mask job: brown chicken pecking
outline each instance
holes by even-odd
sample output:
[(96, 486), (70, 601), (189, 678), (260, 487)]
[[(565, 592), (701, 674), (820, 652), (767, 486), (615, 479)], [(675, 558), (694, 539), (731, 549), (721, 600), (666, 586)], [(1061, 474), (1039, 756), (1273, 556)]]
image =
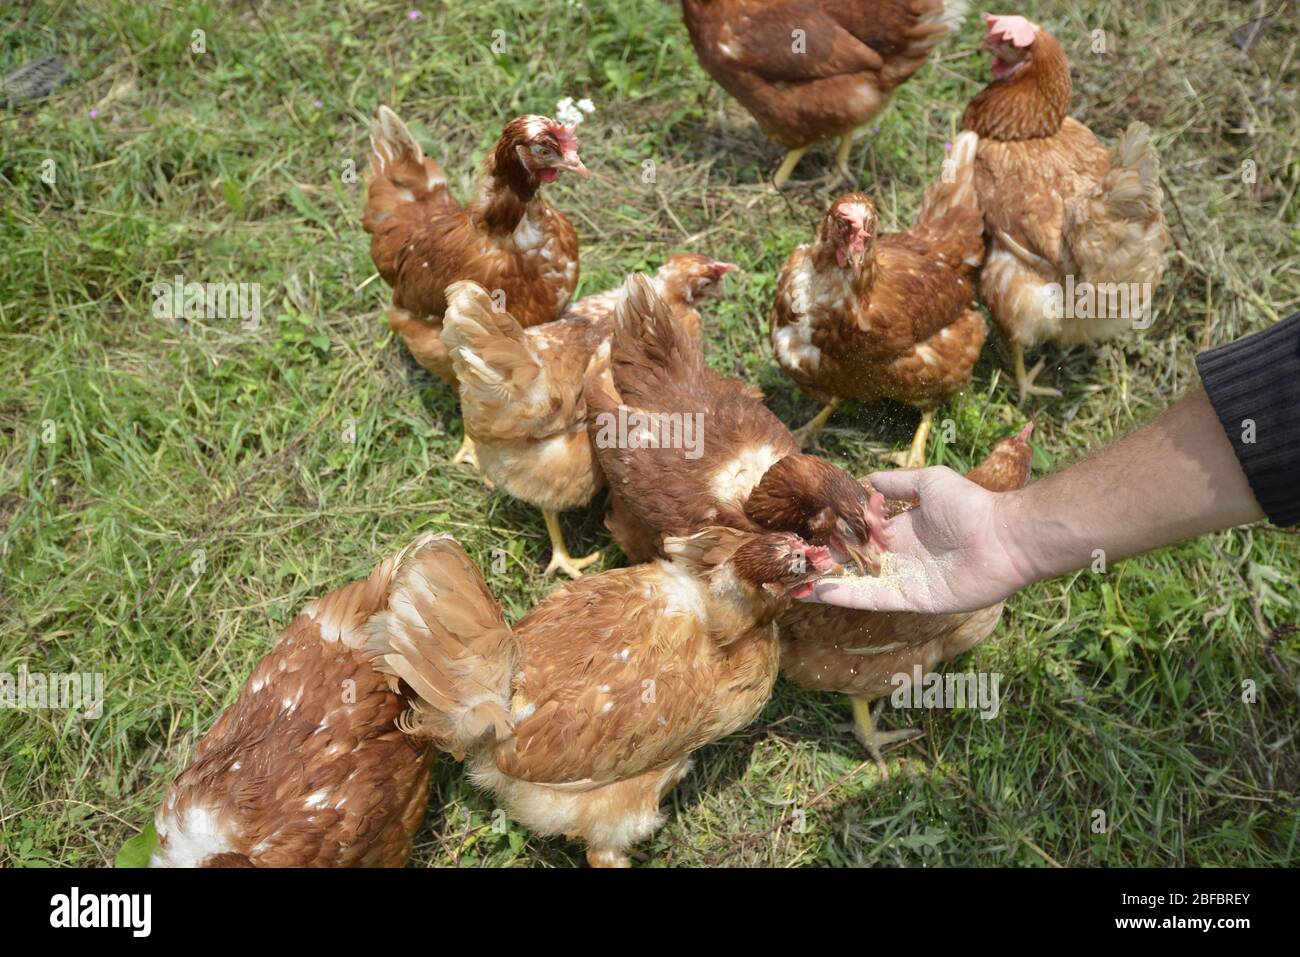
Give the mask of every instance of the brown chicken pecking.
[[(503, 491), (542, 510), (553, 552), (545, 573), (559, 570), (577, 578), (601, 553), (575, 559), (569, 555), (557, 513), (586, 505), (605, 483), (588, 436), (588, 410), (583, 398), (583, 379), (598, 347), (610, 336), (619, 290), (587, 296), (572, 305), (561, 319), (525, 330), (475, 282), (456, 282), (449, 287), (443, 337), (457, 376), (467, 437), (473, 441), (482, 473)], [(704, 298), (720, 295), (722, 278), (734, 266), (694, 254), (679, 254), (669, 258), (657, 272), (653, 284), (670, 305), (675, 321), (699, 338), (699, 318), (694, 306)]]
[(988, 31), (983, 44), (994, 54), (991, 83), (968, 104), (962, 125), (980, 136), (975, 180), (988, 238), (988, 255), (980, 280), (980, 294), (1011, 353), (1019, 394), (1060, 395), (1056, 389), (1033, 385), (1043, 363), (1026, 373), (1023, 351), (1051, 338), (1066, 343), (1092, 342), (1114, 337), (1132, 325), (1143, 329), (1163, 268), (1168, 236), (1163, 213), (1158, 161), (1146, 125), (1132, 122), (1109, 153), (1088, 128), (1067, 115), (1071, 93), (1069, 65), (1060, 44), (1046, 30), (1022, 17), (986, 15)]
[(406, 549), (388, 558), (368, 577), (309, 603), (287, 627), (275, 647), (259, 662), (236, 699), (198, 741), (189, 764), (174, 780), (155, 816), (158, 844), (150, 864), (155, 867), (215, 867), (401, 866), (410, 858), (413, 836), (425, 813), (434, 750), (400, 732), (396, 722), (409, 705), (394, 679), (372, 668), (373, 655), (365, 651), (365, 621), (389, 605), (395, 575), (408, 553)]
[(645, 277), (634, 275), (628, 281), (606, 360), (593, 365), (585, 388), (592, 443), (610, 483), (610, 511), (605, 521), (615, 540), (632, 561), (644, 561), (664, 553), (663, 538), (689, 534), (712, 524), (750, 531), (789, 531), (831, 548), (834, 558), (872, 568), (884, 543), (871, 530), (884, 524), (879, 495), (874, 503), (854, 479), (827, 461), (802, 454), (787, 428), (763, 405), (761, 393), (751, 385), (722, 377), (705, 363), (701, 342), (679, 323)]
[[(541, 197), (540, 186), (568, 170), (586, 176), (573, 129), (544, 116), (528, 115), (511, 120), (487, 158), (473, 199), (463, 208), (450, 193), (445, 174), (433, 159), (427, 158), (400, 118), (390, 108), (380, 106), (371, 127), (371, 177), (362, 225), (371, 236), (371, 257), (383, 279), (394, 289), (388, 321), (421, 366), (454, 385), (454, 372), (441, 337), (441, 320), (446, 307), (445, 288), (455, 280), (471, 280), (492, 291), (500, 308), (507, 308), (524, 327), (554, 320), (568, 305), (579, 277), (577, 238), (571, 223)], [(473, 460), (473, 449), (467, 438), (454, 461)]]
[(961, 389), (971, 375), (987, 335), (987, 324), (973, 304), (973, 275), (983, 258), (982, 226), (972, 178), (978, 138), (963, 132), (954, 145), (940, 181), (928, 189), (915, 225), (903, 232), (877, 236), (877, 215), (871, 199), (862, 193), (848, 193), (833, 201), (812, 244), (799, 246), (789, 256), (780, 275), (770, 326), (771, 341), (778, 363), (806, 393), (826, 406), (810, 423), (796, 433), (802, 445), (817, 446), (820, 431), (843, 397), (866, 401), (888, 399), (919, 406), (924, 412), (902, 465), (915, 468), (924, 464), (925, 447), (935, 406)]
[[(925, 674), (977, 644), (991, 634), (1001, 615), (1002, 604), (963, 614), (929, 614), (861, 611), (824, 604), (796, 603), (778, 617), (783, 674), (803, 689), (844, 693), (852, 698), (855, 732), (884, 774), (885, 768), (880, 749), (886, 744), (916, 736), (917, 730), (880, 732), (873, 725), (870, 702), (886, 697), (897, 687), (893, 677), (902, 673), (910, 679), (917, 664)], [(968, 478), (993, 492), (1017, 490), (1028, 481), (1032, 456), (1028, 440), (1032, 424), (1015, 437), (1000, 440), (985, 461), (966, 474)], [(888, 501), (885, 511), (892, 516), (913, 507), (919, 503)]]
[(767, 702), (779, 668), (772, 618), (792, 595), (805, 594), (830, 563), (826, 551), (782, 534), (752, 535), (716, 527), (666, 544), (673, 559), (588, 576), (557, 590), (511, 628), (474, 565), (454, 540), (441, 535), (414, 548), (398, 577), (397, 598), (369, 623), (372, 650), (420, 696), (401, 727), (467, 762), (473, 782), (491, 792), (513, 817), (540, 835), (562, 834), (585, 842), (592, 866), (628, 866), (627, 849), (652, 835), (662, 823), (661, 799), (688, 771), (692, 752), (749, 724)]
[(699, 60), (705, 70), (752, 114), (765, 134), (790, 151), (773, 178), (777, 188), (783, 185), (810, 144), (840, 136), (835, 165), (846, 178), (853, 131), (871, 122), (887, 108), (895, 90), (923, 65), (932, 48), (960, 24), (968, 8), (969, 0), (683, 0), (684, 18)]

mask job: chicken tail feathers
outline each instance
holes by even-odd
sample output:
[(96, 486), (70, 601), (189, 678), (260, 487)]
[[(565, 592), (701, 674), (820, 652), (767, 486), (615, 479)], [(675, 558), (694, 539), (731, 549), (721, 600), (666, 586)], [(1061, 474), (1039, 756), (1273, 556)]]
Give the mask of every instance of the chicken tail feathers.
[(481, 285), (464, 279), (447, 286), (447, 308), (443, 318), (442, 341), (446, 347), (458, 381), (466, 427), (472, 437), (507, 438), (526, 433), (553, 410), (546, 386), (545, 368), (531, 349), (524, 329)]
[(372, 121), (370, 135), (371, 146), (370, 163), (371, 176), (362, 223), (367, 232), (373, 234), (402, 207), (431, 205), (440, 209), (452, 202), (444, 173), (435, 161), (426, 157), (406, 126), (393, 110), (381, 105)]
[(703, 363), (702, 348), (683, 324), (679, 322), (657, 292), (651, 280), (643, 274), (635, 273), (627, 278), (616, 311), (616, 325), (611, 348), (611, 368), (615, 390), (632, 405), (643, 405), (637, 397), (644, 396), (651, 401), (650, 407), (656, 407), (665, 398), (659, 387), (672, 383), (690, 383), (699, 376)]
[(1143, 123), (1133, 122), (1120, 137), (1111, 152), (1111, 166), (1101, 185), (1101, 194), (1114, 216), (1132, 221), (1146, 221), (1162, 215), (1163, 194), (1160, 183), (1159, 162), (1151, 141), (1149, 128)]
[(368, 642), (366, 624), (371, 616), (385, 608), (392, 585), (402, 562), (417, 543), (413, 543), (385, 558), (366, 579), (358, 580), (310, 602), (302, 608), (302, 613), (310, 617), (318, 626), (322, 641), (337, 641), (352, 647), (361, 647)]
[(981, 265), (984, 257), (983, 224), (974, 181), (974, 167), (979, 135), (971, 131), (964, 131), (958, 135), (944, 164), (941, 179), (926, 190), (916, 224), (909, 232), (910, 238), (919, 243), (923, 252), (963, 274), (970, 274)]
[[(1067, 207), (1062, 224), (1062, 272), (1075, 275), (1077, 281), (1100, 283), (1159, 283), (1168, 236), (1164, 215), (1159, 163), (1147, 125), (1134, 121), (1118, 139), (1110, 154), (1111, 165), (1104, 177)], [(1095, 331), (1107, 326), (1094, 324)]]
[(388, 589), (386, 607), (367, 621), (367, 650), (375, 655), (375, 668), (402, 680), (410, 690), (410, 708), (398, 721), (400, 730), (429, 741), (458, 758), (483, 739), (503, 740), (512, 733), (511, 684), (518, 660), (518, 643), (475, 565), (451, 535), (425, 535), (402, 550)]
[(882, 85), (891, 90), (912, 76), (926, 61), (932, 49), (960, 27), (970, 7), (970, 0), (912, 0), (909, 6), (916, 18), (911, 25), (903, 28), (898, 38), (902, 44), (901, 48), (886, 58), (880, 74)]

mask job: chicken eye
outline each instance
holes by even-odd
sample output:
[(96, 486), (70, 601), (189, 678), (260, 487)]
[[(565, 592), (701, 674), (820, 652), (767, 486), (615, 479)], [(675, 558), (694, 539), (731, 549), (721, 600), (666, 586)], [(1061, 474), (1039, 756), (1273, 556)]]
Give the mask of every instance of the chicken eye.
[(531, 155), (539, 159), (549, 159), (554, 155), (552, 150), (542, 145), (534, 144), (529, 147)]

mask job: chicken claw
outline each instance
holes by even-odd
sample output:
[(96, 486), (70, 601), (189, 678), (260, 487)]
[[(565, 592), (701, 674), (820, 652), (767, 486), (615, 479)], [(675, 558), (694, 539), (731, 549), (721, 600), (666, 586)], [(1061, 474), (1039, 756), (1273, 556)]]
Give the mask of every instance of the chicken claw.
[(904, 469), (917, 469), (924, 468), (926, 459), (925, 452), (934, 414), (932, 410), (923, 413), (922, 417), (915, 431), (911, 445), (908, 451), (904, 453), (895, 453), (889, 456), (890, 461)]
[(467, 464), (476, 470), (479, 469), (475, 446), (473, 441), (467, 432), (464, 436), (461, 446), (452, 459), (452, 463), (456, 465)]
[(816, 416), (803, 426), (793, 431), (793, 436), (798, 443), (801, 450), (806, 449), (811, 449), (818, 452), (822, 451), (819, 439), (820, 433), (832, 415), (842, 405), (842, 400), (837, 397), (823, 407)]
[(559, 521), (558, 514), (547, 510), (542, 510), (543, 516), (551, 542), (552, 557), (543, 574), (548, 575), (555, 571), (561, 571), (575, 579), (581, 578), (584, 569), (602, 557), (603, 552), (599, 550), (587, 556), (576, 559), (570, 556)]
[(855, 183), (855, 176), (850, 170), (848, 164), (851, 153), (853, 141), (853, 133), (851, 129), (842, 136), (835, 155), (833, 171), (838, 173), (843, 180), (851, 185)]
[(1035, 395), (1051, 397), (1061, 397), (1062, 393), (1056, 389), (1048, 387), (1033, 385), (1034, 381), (1043, 369), (1044, 361), (1040, 360), (1029, 372), (1025, 372), (1023, 347), (1016, 343), (1011, 343), (1013, 367), (1022, 403), (1028, 395)]
[(789, 178), (794, 169), (806, 151), (807, 147), (790, 150), (773, 177), (772, 183), (776, 189), (781, 189)]
[(460, 448), (452, 459), (453, 465), (466, 465), (476, 471), (487, 489), (494, 490), (496, 485), (482, 470), (477, 458), (476, 446), (470, 436), (466, 433)]
[(879, 700), (874, 716), (869, 698), (853, 695), (851, 699), (854, 717), (854, 734), (874, 760), (881, 776), (882, 780), (888, 779), (888, 770), (880, 750), (887, 745), (920, 737), (924, 733), (918, 728), (909, 728), (885, 732), (877, 730), (874, 725), (874, 717), (877, 717), (884, 704), (884, 699)]

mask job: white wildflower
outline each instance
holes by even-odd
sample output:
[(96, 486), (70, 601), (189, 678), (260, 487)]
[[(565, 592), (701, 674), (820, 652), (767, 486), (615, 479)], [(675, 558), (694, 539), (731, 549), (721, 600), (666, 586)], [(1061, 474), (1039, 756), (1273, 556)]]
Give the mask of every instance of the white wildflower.
[(572, 97), (566, 97), (558, 102), (555, 115), (557, 120), (566, 126), (575, 127), (585, 119), (585, 115), (594, 112), (595, 107), (591, 100), (585, 98), (576, 102)]

